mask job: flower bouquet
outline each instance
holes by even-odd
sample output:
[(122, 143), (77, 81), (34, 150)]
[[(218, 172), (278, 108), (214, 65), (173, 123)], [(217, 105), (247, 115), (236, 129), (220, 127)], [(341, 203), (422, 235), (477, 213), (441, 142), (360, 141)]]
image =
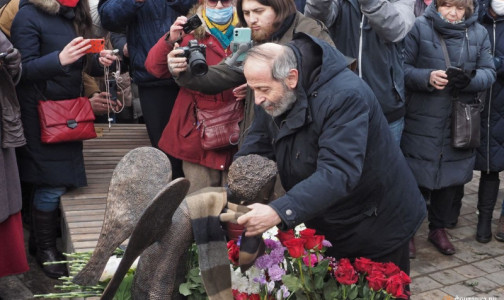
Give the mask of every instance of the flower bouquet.
[(332, 245), (320, 235), (316, 235), (314, 229), (305, 229), (296, 233), (292, 230), (285, 232), (277, 232), (276, 239), (270, 238), (265, 239), (266, 253), (257, 259), (254, 266), (243, 275), (237, 266), (239, 249), (239, 242), (229, 241), (228, 246), (229, 259), (232, 265), (232, 280), (234, 299), (358, 299), (385, 300), (398, 298), (407, 299), (410, 293), (404, 289), (411, 281), (408, 275), (402, 271), (393, 263), (378, 263), (366, 258), (358, 258), (352, 263), (346, 258), (337, 260), (324, 255), (326, 248)]
[[(45, 294), (34, 295), (34, 298), (43, 298), (47, 299), (54, 298), (60, 299), (65, 298), (79, 298), (100, 297), (117, 269), (124, 253), (124, 249), (118, 248), (114, 252), (113, 256), (110, 257), (97, 285), (93, 286), (82, 286), (72, 282), (73, 276), (80, 272), (90, 259), (92, 252), (64, 253), (68, 260), (49, 263), (44, 264), (55, 264), (64, 263), (68, 264), (70, 276), (66, 277), (60, 277), (59, 279), (63, 283), (54, 286), (62, 292)], [(116, 293), (114, 300), (131, 300), (131, 288), (133, 281), (134, 275), (138, 262), (138, 257), (127, 273)]]

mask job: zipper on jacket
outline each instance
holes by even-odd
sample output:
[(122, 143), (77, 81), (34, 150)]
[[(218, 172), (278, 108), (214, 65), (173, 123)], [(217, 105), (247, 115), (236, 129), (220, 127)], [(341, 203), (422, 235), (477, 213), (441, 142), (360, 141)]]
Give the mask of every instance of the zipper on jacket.
[(362, 17), (360, 24), (360, 29), (359, 44), (358, 61), (359, 77), (362, 78), (362, 56), (363, 38), (363, 25), (365, 16), (363, 15), (361, 11)]
[[(488, 90), (489, 94), (488, 101), (487, 124), (487, 139), (486, 152), (487, 174), (491, 173), (490, 172), (490, 120), (491, 110), (493, 89), (493, 85)], [(496, 44), (496, 22), (497, 21), (493, 20), (493, 42), (492, 53), (492, 57), (495, 56)]]

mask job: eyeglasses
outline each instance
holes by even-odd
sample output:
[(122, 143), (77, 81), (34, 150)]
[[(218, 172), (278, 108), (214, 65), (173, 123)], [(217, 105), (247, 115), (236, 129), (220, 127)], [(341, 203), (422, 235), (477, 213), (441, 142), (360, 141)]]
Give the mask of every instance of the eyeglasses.
[(231, 5), (232, 5), (232, 0), (207, 0), (207, 5), (210, 7), (216, 7), (219, 1), (221, 2), (222, 6), (227, 7)]

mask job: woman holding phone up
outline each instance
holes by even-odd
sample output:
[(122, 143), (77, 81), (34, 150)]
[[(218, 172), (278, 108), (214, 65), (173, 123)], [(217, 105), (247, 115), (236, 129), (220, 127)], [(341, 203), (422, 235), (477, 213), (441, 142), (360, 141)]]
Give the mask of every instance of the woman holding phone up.
[[(417, 18), (413, 28), (405, 39), (405, 78), (406, 90), (409, 95), (406, 108), (405, 125), (401, 143), (402, 150), (426, 200), (431, 202), (428, 209), (429, 232), (428, 239), (444, 255), (453, 255), (456, 250), (448, 238), (445, 230), (450, 220), (450, 212), (457, 188), (471, 180), (475, 158), (475, 148), (463, 149), (451, 147), (451, 111), (453, 98), (465, 103), (473, 103), (478, 94), (490, 87), (495, 79), (494, 65), (490, 52), (490, 43), (487, 31), (477, 22), (478, 16), (477, 9), (478, 1), (468, 0), (435, 0), (426, 9), (423, 16)], [(456, 67), (453, 77), (448, 75), (447, 64)], [(446, 43), (447, 55), (443, 51), (442, 41)], [(449, 63), (444, 59), (448, 55)]]
[(41, 134), (37, 104), (41, 99), (58, 100), (73, 99), (83, 95), (82, 73), (85, 68), (93, 75), (103, 75), (103, 66), (110, 66), (116, 58), (109, 50), (103, 50), (99, 54), (84, 56), (91, 47), (87, 38), (91, 33), (91, 19), (87, 0), (22, 0), (11, 29), (11, 38), (14, 45), (21, 53), (23, 68), (20, 82), (16, 89), (21, 108), (21, 116), (27, 145), (18, 149), (18, 162), (21, 180), (34, 186), (32, 193), (33, 202), (31, 230), (29, 248), (31, 254), (35, 256), (47, 277), (57, 278), (67, 274), (66, 264), (43, 265), (44, 262), (51, 262), (65, 259), (56, 247), (56, 238), (58, 225), (58, 210), (60, 197), (68, 189), (87, 185), (81, 141), (47, 144), (41, 143)]

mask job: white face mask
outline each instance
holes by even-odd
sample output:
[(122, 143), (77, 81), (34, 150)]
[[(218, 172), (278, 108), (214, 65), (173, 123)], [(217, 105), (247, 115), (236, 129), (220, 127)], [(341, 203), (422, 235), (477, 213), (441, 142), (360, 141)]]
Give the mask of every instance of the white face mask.
[(504, 15), (504, 1), (494, 0), (491, 3), (491, 7), (492, 9), (497, 15), (502, 16)]

